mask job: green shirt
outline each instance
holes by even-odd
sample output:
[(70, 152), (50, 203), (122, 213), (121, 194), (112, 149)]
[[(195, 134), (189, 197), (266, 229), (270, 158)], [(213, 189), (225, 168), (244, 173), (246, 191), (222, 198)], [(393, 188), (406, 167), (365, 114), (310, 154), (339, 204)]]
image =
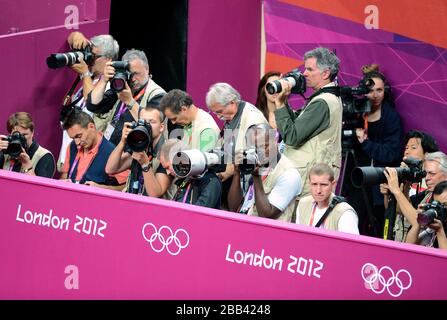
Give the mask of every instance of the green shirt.
[(289, 145), (296, 148), (300, 146), (310, 139), (329, 127), (330, 121), (330, 116), (328, 104), (323, 99), (318, 99), (313, 101), (301, 110), (294, 112), (287, 103), (286, 106), (275, 111), (275, 116), (277, 127), (285, 144)]

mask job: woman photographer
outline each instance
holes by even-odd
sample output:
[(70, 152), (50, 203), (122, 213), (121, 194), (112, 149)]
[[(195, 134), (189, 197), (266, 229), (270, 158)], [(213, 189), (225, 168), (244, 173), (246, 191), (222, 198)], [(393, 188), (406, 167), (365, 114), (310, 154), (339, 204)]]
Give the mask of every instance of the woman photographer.
[[(401, 121), (398, 113), (394, 108), (394, 103), (391, 96), (390, 87), (387, 82), (386, 77), (379, 70), (379, 65), (375, 64), (362, 67), (363, 80), (373, 79), (374, 85), (370, 92), (366, 95), (371, 105), (371, 111), (365, 115), (365, 123), (364, 128), (356, 128), (356, 134), (358, 142), (355, 146), (355, 152), (358, 163), (357, 166), (392, 167), (399, 166), (401, 155), (401, 142), (402, 136)], [(383, 237), (384, 217), (384, 201), (378, 185), (364, 187), (368, 190), (362, 190), (353, 188), (348, 194), (348, 201), (355, 209), (359, 215), (360, 227), (361, 233), (379, 237)], [(369, 227), (365, 218), (369, 209), (369, 218)], [(368, 197), (366, 202), (364, 198), (365, 192)]]

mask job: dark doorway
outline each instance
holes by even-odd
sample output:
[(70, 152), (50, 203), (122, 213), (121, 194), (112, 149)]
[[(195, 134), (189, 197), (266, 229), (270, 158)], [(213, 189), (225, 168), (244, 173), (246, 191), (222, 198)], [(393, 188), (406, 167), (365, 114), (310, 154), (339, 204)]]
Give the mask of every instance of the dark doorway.
[(175, 88), (186, 90), (187, 34), (188, 0), (149, 1), (144, 8), (142, 2), (111, 0), (110, 26), (110, 34), (116, 38), (120, 46), (120, 57), (129, 49), (135, 48), (144, 51), (148, 57), (151, 73), (155, 82), (168, 91)]

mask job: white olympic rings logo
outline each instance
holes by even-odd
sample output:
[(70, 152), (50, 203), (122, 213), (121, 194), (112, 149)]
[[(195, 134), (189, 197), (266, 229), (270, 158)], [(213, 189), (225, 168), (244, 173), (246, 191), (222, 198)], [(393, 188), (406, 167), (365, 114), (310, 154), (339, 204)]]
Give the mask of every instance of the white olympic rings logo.
[[(366, 287), (372, 291), (377, 294), (382, 294), (386, 289), (392, 297), (398, 297), (406, 290), (412, 285), (412, 278), (410, 273), (406, 269), (401, 269), (395, 274), (393, 270), (389, 266), (384, 266), (379, 269), (374, 265), (370, 263), (366, 263), (362, 268), (361, 273), (363, 279)], [(402, 280), (399, 276), (402, 274), (406, 274), (408, 278), (408, 284), (404, 285)], [(391, 274), (387, 281), (383, 273), (383, 272), (387, 271)], [(398, 289), (397, 293), (390, 290), (394, 283)]]
[[(182, 249), (186, 248), (189, 244), (189, 236), (187, 232), (183, 229), (178, 229), (174, 233), (170, 227), (166, 226), (161, 226), (158, 231), (154, 224), (150, 223), (146, 223), (142, 229), (142, 234), (144, 238), (150, 245), (153, 250), (158, 253), (162, 252), (166, 248), (169, 254), (174, 256), (179, 254)], [(182, 243), (178, 236), (179, 233), (183, 233), (186, 239), (185, 243)], [(148, 231), (146, 236), (146, 228), (150, 227), (152, 230)], [(164, 234), (163, 230), (168, 230)]]

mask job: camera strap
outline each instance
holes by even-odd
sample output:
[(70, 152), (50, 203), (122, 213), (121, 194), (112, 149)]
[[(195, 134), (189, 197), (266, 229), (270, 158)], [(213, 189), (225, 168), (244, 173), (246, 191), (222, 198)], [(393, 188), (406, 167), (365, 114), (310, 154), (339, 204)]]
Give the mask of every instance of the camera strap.
[(346, 202), (345, 198), (340, 196), (334, 196), (328, 208), (320, 219), (315, 226), (316, 228), (320, 227), (322, 223), (324, 223), (325, 220), (335, 207), (338, 204), (342, 202)]
[(63, 102), (63, 106), (66, 106), (72, 102), (71, 99), (76, 87), (78, 84), (80, 80), (80, 76), (77, 76), (71, 87), (64, 98)]

